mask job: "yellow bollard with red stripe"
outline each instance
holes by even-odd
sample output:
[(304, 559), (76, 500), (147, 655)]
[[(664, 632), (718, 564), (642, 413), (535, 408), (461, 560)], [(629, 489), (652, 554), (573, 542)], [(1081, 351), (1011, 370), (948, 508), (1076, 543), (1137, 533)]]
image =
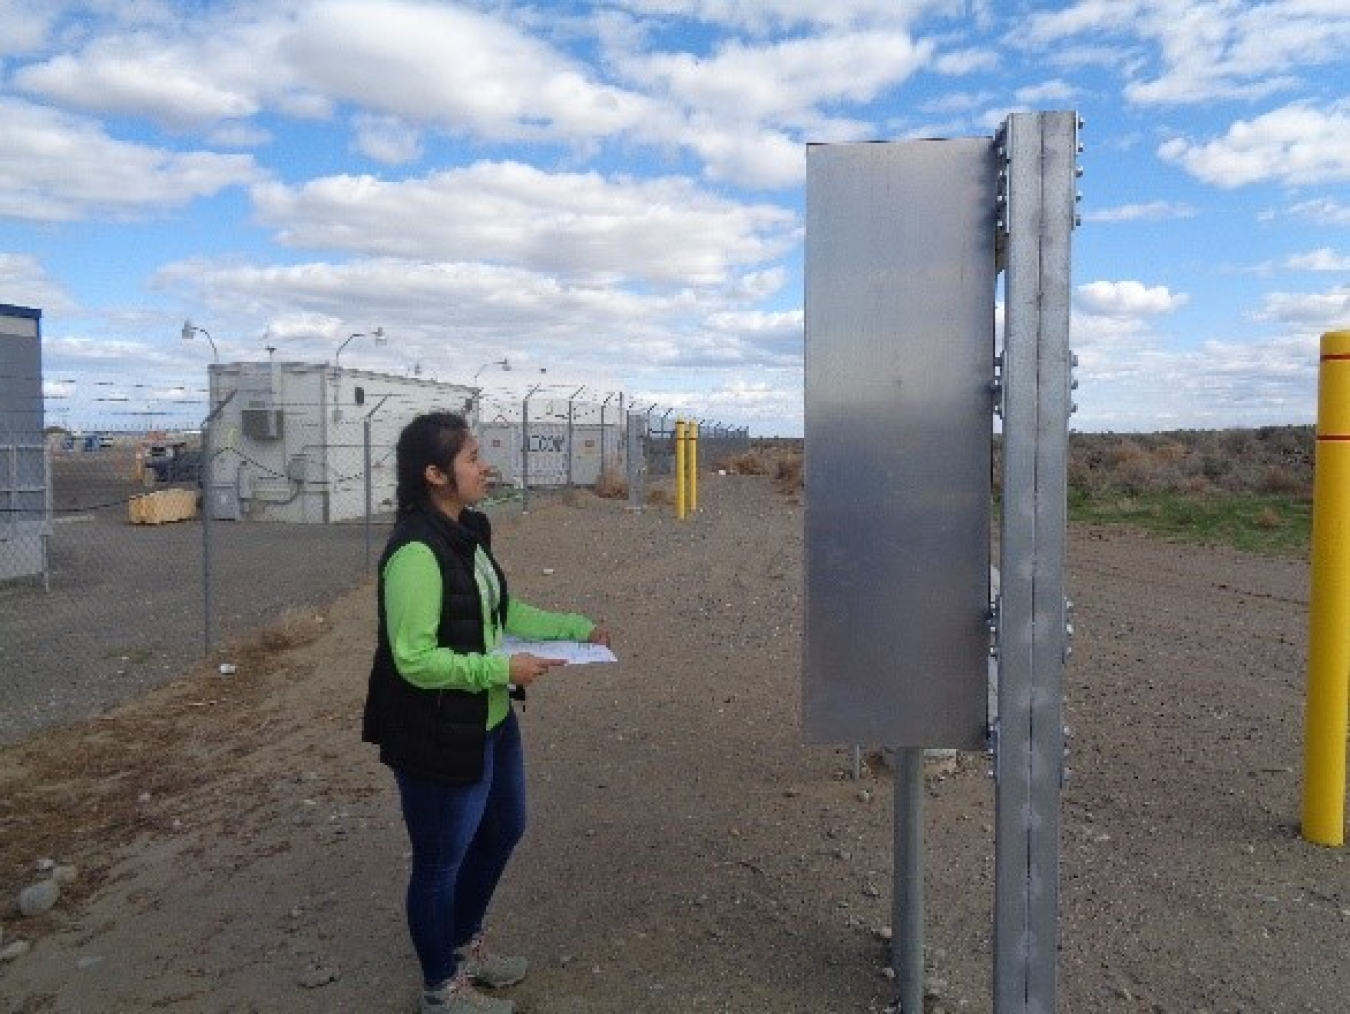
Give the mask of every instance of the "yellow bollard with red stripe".
[(1302, 817), (1302, 837), (1311, 842), (1332, 847), (1344, 844), (1348, 713), (1350, 706), (1350, 330), (1326, 333), (1321, 338), (1313, 507), (1311, 584)]
[(683, 520), (686, 516), (686, 479), (687, 435), (685, 422), (677, 420), (675, 424), (675, 444), (676, 510), (676, 519)]

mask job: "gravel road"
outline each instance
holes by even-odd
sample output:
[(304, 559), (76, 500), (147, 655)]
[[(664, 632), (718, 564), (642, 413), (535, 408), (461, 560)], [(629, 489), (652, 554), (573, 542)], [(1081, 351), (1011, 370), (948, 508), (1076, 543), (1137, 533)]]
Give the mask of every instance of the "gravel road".
[[(536, 684), (523, 717), (530, 772), (531, 828), (499, 895), (492, 932), (534, 960), (532, 976), (510, 992), (522, 1014), (828, 1014), (885, 1009), (894, 988), (886, 976), (892, 830), (890, 777), (878, 763), (851, 781), (847, 747), (802, 746), (799, 725), (802, 509), (762, 478), (725, 476), (703, 483), (699, 515), (687, 522), (579, 494), (499, 524), (499, 547), (517, 594), (540, 605), (589, 611), (612, 624), (619, 664), (563, 670)], [(358, 740), (358, 718), (372, 636), (372, 593), (368, 584), (335, 600), (314, 629), (284, 650), (248, 657), (232, 679), (198, 670), (90, 721), (61, 726), (0, 750), (0, 889), (12, 897), (44, 858), (76, 865), (81, 874), (47, 915), (3, 918), (5, 939), (31, 948), (0, 966), (0, 1008), (22, 1012), (411, 1012), (417, 977), (400, 910), (407, 852), (390, 777)], [(1343, 850), (1312, 847), (1297, 837), (1307, 566), (1303, 563), (1163, 543), (1124, 531), (1074, 530), (1068, 557), (1078, 632), (1065, 683), (1074, 771), (1064, 794), (1060, 1010), (1069, 1014), (1342, 1014), (1350, 981), (1350, 872)], [(991, 1010), (994, 791), (981, 756), (962, 755), (927, 777), (928, 1013)]]

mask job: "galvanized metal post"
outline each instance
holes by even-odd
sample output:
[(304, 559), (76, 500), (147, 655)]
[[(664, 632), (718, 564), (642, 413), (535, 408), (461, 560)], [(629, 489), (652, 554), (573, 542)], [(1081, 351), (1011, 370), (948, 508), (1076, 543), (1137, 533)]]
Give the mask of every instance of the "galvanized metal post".
[[(231, 391), (218, 405), (214, 407), (202, 423), (202, 461), (201, 472), (202, 494), (204, 648), (204, 655), (209, 656), (214, 644), (213, 542), (212, 533), (212, 480), (214, 472), (213, 435), (213, 425), (220, 413), (233, 398), (238, 391)], [(214, 366), (208, 368), (208, 399), (213, 393)]]
[(894, 773), (894, 884), (892, 903), (892, 963), (898, 989), (899, 1014), (923, 1014), (925, 928), (924, 927), (923, 748), (905, 747), (895, 750), (896, 769)]
[(529, 505), (529, 398), (533, 391), (525, 395), (522, 405), (521, 450), (521, 484), (522, 512), (527, 512)]
[(1059, 885), (1060, 796), (1064, 771), (1062, 671), (1068, 646), (1064, 572), (1067, 519), (1067, 453), (1072, 362), (1069, 349), (1070, 239), (1075, 220), (1075, 188), (1078, 120), (1073, 112), (1010, 115), (998, 144), (1004, 162), (1001, 227), (1006, 234), (1005, 318), (1002, 389), (1004, 448), (1000, 588), (997, 637), (999, 680), (995, 759), (996, 805), (994, 1008), (997, 1014), (1052, 1014), (1056, 1010)]
[(373, 502), (372, 453), (372, 417), (382, 406), (390, 395), (386, 395), (363, 417), (363, 459), (365, 508), (364, 515), (364, 566), (366, 571), (370, 571), (372, 554), (372, 524)]
[(566, 441), (567, 450), (566, 469), (566, 487), (571, 488), (574, 484), (573, 464), (574, 460), (574, 400), (570, 397), (567, 404)]
[(634, 511), (642, 511), (645, 501), (645, 479), (648, 468), (644, 451), (644, 444), (647, 440), (646, 417), (639, 412), (630, 412), (627, 417), (627, 474), (629, 493), (629, 508)]

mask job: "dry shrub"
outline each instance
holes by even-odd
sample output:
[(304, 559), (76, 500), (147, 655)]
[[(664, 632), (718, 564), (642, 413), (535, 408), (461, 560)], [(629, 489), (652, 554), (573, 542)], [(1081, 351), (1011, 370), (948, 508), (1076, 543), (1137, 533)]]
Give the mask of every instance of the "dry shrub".
[(1203, 474), (1193, 474), (1186, 477), (1181, 487), (1183, 493), (1196, 496), (1204, 496), (1212, 493), (1214, 489), (1212, 482)]
[(673, 492), (664, 486), (650, 486), (646, 493), (646, 501), (648, 505), (667, 506), (673, 506), (675, 503), (675, 496)]
[(625, 499), (630, 495), (627, 480), (611, 469), (606, 469), (601, 473), (594, 486), (594, 492), (597, 496), (608, 499)]
[(1295, 496), (1305, 492), (1304, 484), (1292, 468), (1281, 465), (1275, 465), (1267, 468), (1259, 483), (1259, 491), (1266, 494), (1289, 496)]
[(1284, 522), (1278, 513), (1271, 506), (1266, 506), (1257, 517), (1256, 523), (1259, 528), (1266, 530), (1273, 530), (1283, 527)]
[(770, 457), (761, 451), (753, 450), (728, 456), (717, 463), (716, 467), (723, 470), (732, 475), (767, 475), (771, 473)]
[(788, 494), (801, 492), (804, 487), (804, 462), (803, 455), (799, 453), (788, 453), (778, 459), (774, 474), (774, 480), (779, 491)]
[(1190, 452), (1186, 446), (1173, 440), (1167, 440), (1158, 446), (1154, 452), (1155, 456), (1161, 460), (1167, 462), (1178, 463), (1182, 462), (1188, 457)]

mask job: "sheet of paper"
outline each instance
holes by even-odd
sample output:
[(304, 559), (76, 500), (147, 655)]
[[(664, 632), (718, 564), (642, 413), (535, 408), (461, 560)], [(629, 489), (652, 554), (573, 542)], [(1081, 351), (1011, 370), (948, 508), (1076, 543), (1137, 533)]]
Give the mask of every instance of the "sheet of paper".
[(603, 645), (582, 642), (558, 640), (540, 641), (524, 641), (508, 635), (504, 639), (500, 648), (494, 653), (507, 655), (519, 653), (529, 653), (542, 657), (563, 659), (569, 664), (585, 664), (611, 662), (616, 662), (617, 658), (611, 650)]

